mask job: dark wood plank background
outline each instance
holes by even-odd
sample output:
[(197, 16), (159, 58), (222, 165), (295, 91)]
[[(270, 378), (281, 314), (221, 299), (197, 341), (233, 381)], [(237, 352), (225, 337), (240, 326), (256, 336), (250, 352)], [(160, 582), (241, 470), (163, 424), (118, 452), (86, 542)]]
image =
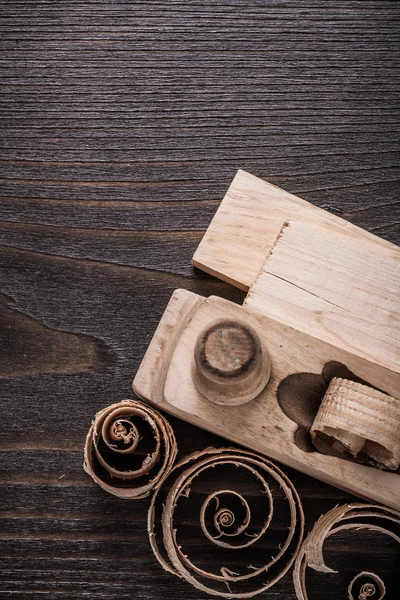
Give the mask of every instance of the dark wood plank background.
[[(0, 152), (0, 222), (1, 548), (1, 598), (190, 599), (206, 597), (163, 571), (153, 557), (146, 536), (146, 501), (120, 501), (97, 488), (82, 471), (82, 446), (91, 420), (98, 408), (131, 395), (131, 381), (172, 291), (181, 286), (203, 295), (216, 294), (241, 302), (242, 293), (191, 268), (190, 259), (236, 170), (241, 167), (398, 244), (399, 240), (399, 3), (387, 0), (229, 0), (103, 1), (3, 0), (0, 4), (2, 32), (0, 53), (2, 138)], [(310, 577), (312, 598), (343, 598), (351, 577), (361, 569), (376, 570), (388, 584), (387, 598), (398, 598), (399, 557), (393, 540), (372, 533), (334, 537), (326, 560), (342, 570), (339, 576)], [(304, 502), (308, 530), (324, 511), (353, 497), (287, 468)], [(222, 440), (172, 418), (182, 455)], [(294, 600), (291, 579), (288, 575), (264, 597)], [(329, 587), (331, 580), (341, 584), (341, 593)]]

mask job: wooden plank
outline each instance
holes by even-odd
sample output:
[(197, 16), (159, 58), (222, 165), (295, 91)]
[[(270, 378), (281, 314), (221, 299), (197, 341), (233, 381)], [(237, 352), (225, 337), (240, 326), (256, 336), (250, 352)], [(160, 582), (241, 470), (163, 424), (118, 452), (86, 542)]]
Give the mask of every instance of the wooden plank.
[(311, 225), (329, 225), (336, 231), (348, 232), (352, 237), (353, 242), (368, 250), (390, 258), (398, 256), (398, 249), (392, 244), (336, 216), (313, 205), (306, 201), (240, 169), (236, 175), (192, 259), (193, 265), (244, 290), (248, 290), (256, 279), (285, 222), (289, 220), (300, 220)]
[[(242, 307), (217, 297), (212, 297), (202, 302), (194, 313), (195, 298), (190, 305), (190, 319), (184, 310), (180, 313), (175, 310), (183, 291), (176, 290), (167, 309), (168, 327), (162, 321), (134, 380), (133, 385), (134, 392), (147, 401), (191, 423), (278, 460), (307, 474), (356, 494), (399, 509), (400, 505), (400, 477), (397, 473), (383, 471), (316, 452), (305, 452), (298, 447), (294, 440), (298, 425), (285, 415), (278, 404), (276, 394), (279, 383), (289, 375), (301, 372), (319, 374), (328, 362), (337, 361), (343, 364), (360, 378), (391, 395), (398, 394), (400, 378), (398, 373), (352, 354), (278, 322), (247, 307)], [(208, 400), (198, 392), (195, 383), (195, 364), (194, 351), (197, 339), (206, 326), (219, 318), (228, 318), (235, 321), (242, 320), (255, 329), (272, 357), (272, 374), (269, 384), (258, 397), (247, 404), (239, 406), (222, 406)], [(156, 355), (158, 363), (164, 356), (166, 364), (162, 370), (166, 374), (162, 394), (159, 379), (157, 383), (158, 394), (149, 396), (143, 382), (155, 377), (152, 358), (153, 351)], [(175, 328), (181, 329), (186, 324), (177, 343), (174, 334)], [(188, 301), (187, 292), (184, 292), (183, 309)], [(169, 345), (176, 344), (172, 353)]]
[(400, 261), (360, 245), (356, 237), (331, 226), (317, 227), (301, 222), (287, 222), (265, 262), (259, 275), (245, 299), (245, 305), (262, 312), (283, 323), (293, 327), (398, 372), (400, 367)]

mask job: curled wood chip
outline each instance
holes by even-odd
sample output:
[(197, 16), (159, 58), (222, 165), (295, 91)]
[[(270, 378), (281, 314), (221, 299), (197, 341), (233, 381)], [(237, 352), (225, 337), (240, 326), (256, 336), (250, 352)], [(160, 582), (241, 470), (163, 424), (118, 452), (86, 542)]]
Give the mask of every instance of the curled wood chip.
[(325, 394), (311, 429), (311, 436), (314, 441), (319, 434), (327, 436), (331, 441), (333, 448), (340, 452), (349, 453), (355, 458), (370, 462), (376, 466), (393, 470), (399, 469), (400, 461), (400, 400), (390, 396), (363, 384), (340, 378), (333, 378)]
[[(300, 499), (292, 483), (280, 469), (260, 455), (243, 450), (231, 448), (209, 448), (201, 452), (196, 452), (178, 463), (154, 493), (148, 515), (148, 526), (150, 542), (155, 555), (165, 570), (189, 582), (196, 588), (209, 594), (226, 598), (250, 598), (266, 590), (283, 577), (293, 563), (303, 538), (304, 518)], [(236, 485), (244, 491), (232, 490), (218, 484), (222, 474), (225, 481), (231, 474)], [(247, 564), (243, 569), (243, 561), (237, 553), (245, 553)], [(217, 489), (211, 491), (208, 481), (211, 477)], [(255, 485), (260, 494), (248, 492)], [(274, 518), (274, 507), (280, 516)], [(286, 527), (282, 521), (287, 518)]]
[[(335, 507), (319, 519), (304, 542), (297, 556), (293, 572), (293, 578), (296, 594), (299, 600), (308, 600), (305, 580), (307, 566), (322, 573), (333, 573), (337, 572), (327, 566), (324, 561), (323, 550), (324, 543), (327, 538), (342, 531), (354, 529), (359, 530), (364, 529), (377, 531), (391, 537), (400, 544), (400, 538), (389, 527), (395, 524), (400, 525), (400, 512), (389, 508), (367, 504), (355, 503)], [(381, 599), (385, 594), (385, 587), (383, 581), (373, 573), (363, 571), (355, 576), (348, 587), (348, 600), (365, 600), (371, 596)], [(362, 583), (365, 579), (369, 580), (355, 592), (355, 585), (358, 581)], [(385, 520), (385, 525), (373, 523), (375, 519), (379, 519), (379, 523)]]
[(165, 474), (172, 468), (177, 452), (177, 445), (173, 431), (167, 420), (159, 412), (139, 401), (133, 400), (123, 400), (98, 412), (90, 428), (86, 439), (84, 459), (84, 469), (101, 487), (110, 493), (123, 498), (145, 498), (159, 484)]
[[(385, 597), (386, 589), (384, 583), (380, 577), (371, 572), (363, 571), (355, 576), (348, 586), (348, 596), (349, 600), (366, 600), (371, 597), (375, 596), (376, 600), (381, 600)], [(354, 587), (358, 580), (366, 581), (364, 580), (366, 579), (370, 580), (366, 583), (362, 584), (358, 592), (358, 597), (353, 596)], [(378, 593), (378, 597), (375, 595)]]

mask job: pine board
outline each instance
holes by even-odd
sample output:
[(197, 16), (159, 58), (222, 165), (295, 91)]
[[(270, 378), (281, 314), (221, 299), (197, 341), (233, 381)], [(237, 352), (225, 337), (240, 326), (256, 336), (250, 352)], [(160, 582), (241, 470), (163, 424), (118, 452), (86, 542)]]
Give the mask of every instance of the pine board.
[(375, 252), (389, 258), (398, 257), (398, 250), (395, 246), (339, 217), (324, 210), (270, 183), (239, 169), (232, 182), (193, 257), (192, 261), (195, 266), (246, 291), (252, 287), (265, 261), (281, 232), (283, 226), (289, 220), (297, 220), (312, 226), (328, 227), (334, 230), (350, 236), (352, 242), (371, 252)]

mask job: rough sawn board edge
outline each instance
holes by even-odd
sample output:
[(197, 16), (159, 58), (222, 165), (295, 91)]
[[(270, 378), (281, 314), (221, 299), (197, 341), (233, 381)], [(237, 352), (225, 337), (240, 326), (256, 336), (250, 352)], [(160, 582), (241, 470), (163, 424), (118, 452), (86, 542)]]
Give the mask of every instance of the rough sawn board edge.
[(261, 271), (263, 264), (275, 242), (285, 222), (289, 220), (300, 221), (313, 225), (321, 225), (328, 224), (332, 227), (349, 233), (353, 242), (357, 242), (366, 249), (393, 258), (399, 258), (399, 250), (397, 246), (365, 230), (302, 199), (242, 170), (239, 170), (220, 205), (194, 255), (192, 261), (194, 266), (235, 286), (246, 291), (252, 286)]

